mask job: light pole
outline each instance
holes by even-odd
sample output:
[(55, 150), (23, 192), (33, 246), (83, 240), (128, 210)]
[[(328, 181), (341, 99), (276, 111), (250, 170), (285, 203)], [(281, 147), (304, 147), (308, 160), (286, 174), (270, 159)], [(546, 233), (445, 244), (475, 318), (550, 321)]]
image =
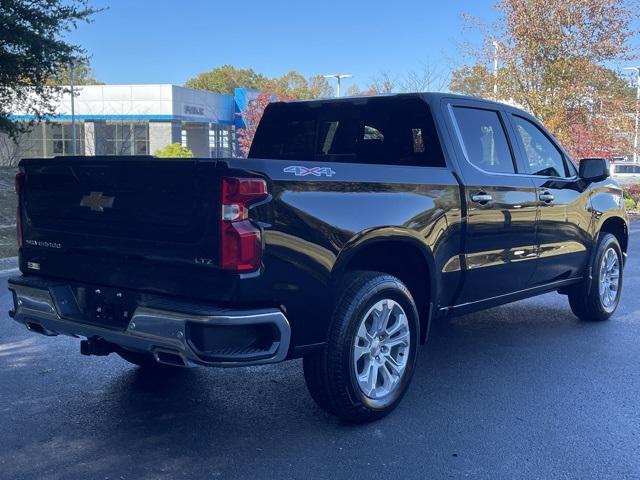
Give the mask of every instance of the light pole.
[(70, 62), (69, 69), (70, 90), (71, 102), (71, 116), (72, 138), (72, 152), (74, 156), (77, 156), (76, 126), (75, 117), (75, 102), (74, 79), (74, 73), (73, 62)]
[(494, 100), (497, 101), (498, 99), (498, 51), (499, 47), (498, 42), (494, 40), (492, 43), (494, 47), (494, 63), (493, 67), (494, 83), (493, 90), (494, 96)]
[(336, 97), (340, 97), (340, 93), (341, 79), (346, 78), (350, 78), (353, 76), (350, 74), (329, 74), (327, 75), (323, 75), (324, 78), (335, 78), (337, 81)]
[(623, 70), (632, 70), (636, 72), (637, 76), (637, 84), (636, 101), (635, 124), (634, 143), (633, 160), (636, 164), (638, 160), (638, 142), (639, 128), (640, 106), (640, 66), (636, 66), (634, 67), (627, 67)]

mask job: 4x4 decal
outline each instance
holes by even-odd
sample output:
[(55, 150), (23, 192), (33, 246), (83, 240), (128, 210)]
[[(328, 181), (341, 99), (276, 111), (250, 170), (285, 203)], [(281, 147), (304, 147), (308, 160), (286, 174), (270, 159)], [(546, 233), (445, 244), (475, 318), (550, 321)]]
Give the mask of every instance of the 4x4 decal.
[(315, 167), (293, 166), (288, 167), (284, 168), (283, 172), (288, 173), (292, 173), (296, 176), (303, 176), (312, 175), (318, 177), (323, 176), (332, 177), (336, 172), (332, 168), (328, 167)]

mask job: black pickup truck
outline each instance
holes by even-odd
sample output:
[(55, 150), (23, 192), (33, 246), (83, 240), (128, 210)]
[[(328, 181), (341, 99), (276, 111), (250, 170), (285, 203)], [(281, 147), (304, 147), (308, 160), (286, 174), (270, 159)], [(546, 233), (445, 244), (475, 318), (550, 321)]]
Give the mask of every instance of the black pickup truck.
[(351, 422), (380, 419), (398, 404), (412, 379), (418, 346), (426, 340), (431, 323), (439, 318), (468, 313), (551, 291), (567, 295), (572, 310), (581, 320), (605, 320), (613, 314), (620, 299), (629, 228), (620, 186), (608, 177), (608, 163), (601, 159), (583, 159), (577, 168), (557, 141), (531, 115), (507, 105), (446, 94), (407, 94), (271, 104), (266, 110), (247, 159), (160, 159), (148, 157), (75, 157), (22, 160), (17, 180), (21, 276), (9, 280), (15, 304), (10, 316), (36, 334), (80, 336), (83, 355), (116, 354), (147, 369), (202, 365), (224, 367), (263, 364), (303, 357), (304, 373), (311, 395), (322, 408)]

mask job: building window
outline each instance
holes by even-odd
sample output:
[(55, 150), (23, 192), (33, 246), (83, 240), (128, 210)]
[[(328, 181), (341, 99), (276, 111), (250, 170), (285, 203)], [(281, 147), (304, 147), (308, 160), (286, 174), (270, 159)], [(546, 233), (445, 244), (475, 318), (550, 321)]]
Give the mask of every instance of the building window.
[(108, 122), (96, 129), (96, 144), (99, 145), (98, 154), (107, 155), (148, 155), (149, 151), (149, 144), (148, 123), (134, 122)]
[(133, 128), (133, 139), (134, 155), (149, 155), (148, 124), (134, 124), (132, 128)]
[(224, 156), (228, 156), (230, 142), (230, 138), (228, 129), (224, 127), (222, 127), (221, 134), (221, 145), (222, 155)]
[[(33, 158), (47, 157), (44, 150), (44, 123), (37, 123), (29, 130), (19, 135), (16, 143), (11, 142), (9, 145), (15, 145), (15, 152), (12, 152), (18, 157), (17, 159), (32, 157)], [(25, 128), (29, 127), (25, 122), (20, 125)]]
[(213, 158), (218, 158), (219, 156), (217, 146), (217, 130), (215, 125), (212, 125), (209, 131), (209, 144), (210, 156)]
[(237, 153), (236, 144), (237, 146), (236, 134), (236, 130), (234, 126), (231, 127), (231, 141), (230, 156), (235, 157)]
[[(72, 125), (69, 123), (44, 123), (44, 156), (66, 156), (73, 155), (73, 138)], [(84, 125), (81, 123), (76, 123), (76, 155), (84, 155)]]
[(182, 129), (181, 132), (181, 143), (182, 147), (187, 148), (187, 131), (186, 129)]
[(234, 155), (235, 132), (231, 126), (211, 124), (209, 135), (209, 146), (212, 158), (230, 157)]

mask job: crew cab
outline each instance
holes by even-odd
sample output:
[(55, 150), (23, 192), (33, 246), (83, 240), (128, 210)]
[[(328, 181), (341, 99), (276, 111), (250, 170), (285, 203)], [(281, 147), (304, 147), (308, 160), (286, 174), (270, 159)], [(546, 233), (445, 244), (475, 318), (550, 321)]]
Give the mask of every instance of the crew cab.
[(159, 159), (151, 157), (65, 157), (22, 160), (16, 180), (21, 275), (9, 280), (15, 304), (10, 316), (35, 333), (51, 336), (63, 334), (81, 338), (81, 352), (86, 355), (116, 354), (145, 369), (203, 366), (228, 367), (262, 364), (303, 357), (304, 374), (311, 396), (327, 411), (351, 422), (366, 422), (385, 416), (400, 402), (413, 376), (418, 346), (426, 341), (431, 324), (440, 318), (463, 314), (554, 291), (568, 296), (571, 309), (582, 321), (608, 320), (618, 305), (629, 236), (620, 186), (610, 178), (607, 160), (585, 158), (577, 166), (553, 136), (532, 116), (514, 107), (479, 99), (446, 94), (424, 93), (269, 104), (256, 133), (248, 158)]

